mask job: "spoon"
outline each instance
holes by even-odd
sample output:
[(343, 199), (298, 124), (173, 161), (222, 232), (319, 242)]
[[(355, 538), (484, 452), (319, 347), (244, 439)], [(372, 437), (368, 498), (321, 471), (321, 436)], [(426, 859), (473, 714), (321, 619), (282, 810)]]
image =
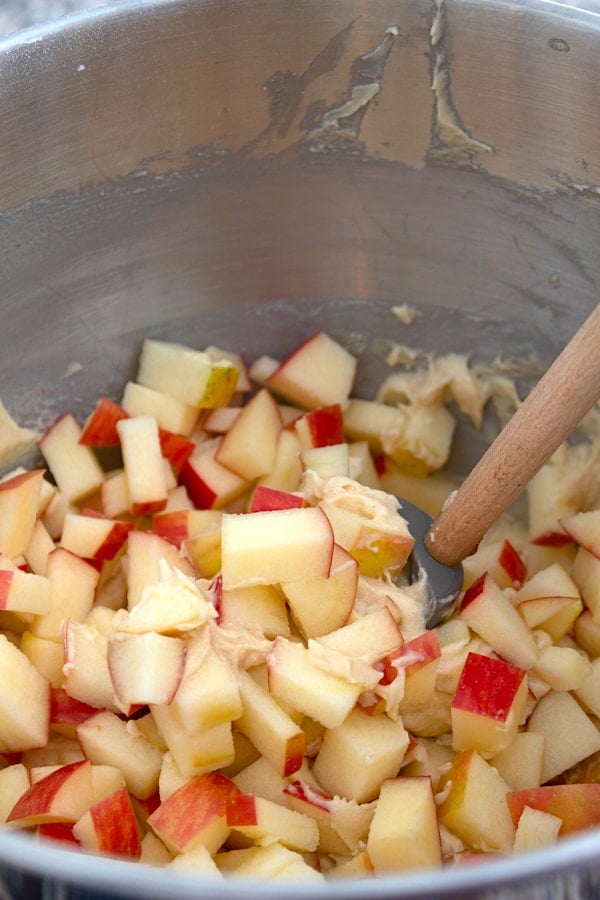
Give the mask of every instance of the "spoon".
[(426, 619), (429, 628), (440, 623), (454, 611), (462, 586), (462, 561), (474, 552), (487, 531), (524, 489), (531, 479), (564, 441), (600, 397), (600, 305), (598, 305), (572, 338), (529, 394), (456, 492), (452, 493), (435, 521), (411, 503), (399, 497), (401, 508), (415, 542), (409, 565), (413, 579), (423, 570), (427, 577), (429, 610)]

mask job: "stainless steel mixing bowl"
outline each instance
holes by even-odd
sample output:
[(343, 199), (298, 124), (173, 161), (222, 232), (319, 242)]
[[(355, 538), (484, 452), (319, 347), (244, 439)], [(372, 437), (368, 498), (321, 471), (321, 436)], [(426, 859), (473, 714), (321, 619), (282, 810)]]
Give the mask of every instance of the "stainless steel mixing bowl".
[[(544, 0), (129, 0), (15, 35), (0, 44), (0, 397), (22, 424), (41, 428), (66, 407), (83, 416), (100, 392), (118, 396), (145, 335), (166, 336), (195, 344), (219, 343), (252, 355), (265, 351), (282, 354), (318, 327), (325, 327), (361, 355), (359, 390), (367, 397), (382, 374), (384, 350), (398, 340), (432, 351), (460, 350), (486, 360), (502, 354), (550, 359), (598, 300), (600, 254), (600, 16)], [(8, 891), (29, 898), (168, 897), (403, 898), (588, 898), (600, 893), (600, 835), (592, 832), (536, 854), (447, 871), (326, 885), (321, 892), (298, 885), (234, 883), (208, 884), (168, 872), (64, 851), (0, 832), (0, 860)], [(389, 310), (404, 302), (424, 313), (407, 332)], [(482, 439), (463, 443), (463, 468), (478, 451)]]

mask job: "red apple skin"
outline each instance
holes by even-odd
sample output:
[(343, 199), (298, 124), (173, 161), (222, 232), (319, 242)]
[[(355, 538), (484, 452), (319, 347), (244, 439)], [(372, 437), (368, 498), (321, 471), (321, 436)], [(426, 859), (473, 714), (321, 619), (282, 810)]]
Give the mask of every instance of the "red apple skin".
[(73, 823), (58, 822), (40, 824), (37, 829), (38, 836), (45, 839), (50, 839), (59, 842), (73, 845), (79, 847), (80, 843), (73, 833)]
[(283, 793), (287, 795), (296, 797), (309, 804), (328, 813), (331, 813), (331, 802), (333, 798), (328, 794), (315, 786), (309, 785), (300, 780), (293, 781), (284, 788)]
[(305, 417), (308, 425), (312, 441), (314, 447), (321, 447), (339, 444), (345, 442), (343, 412), (340, 403), (321, 407), (307, 413)]
[(271, 488), (267, 486), (259, 485), (255, 488), (252, 497), (249, 512), (259, 512), (279, 510), (293, 508), (301, 508), (304, 504), (304, 499), (300, 495)]
[(504, 721), (509, 713), (516, 693), (526, 675), (525, 671), (501, 659), (470, 652), (466, 658), (452, 702), (452, 708), (467, 710), (489, 718)]
[(258, 822), (255, 799), (254, 795), (248, 794), (242, 794), (229, 798), (226, 803), (226, 816), (228, 826), (232, 827), (256, 825)]
[(563, 821), (559, 834), (564, 835), (580, 831), (600, 824), (600, 783), (574, 783), (568, 784), (545, 785), (508, 793), (506, 798), (513, 821), (516, 826), (525, 805), (555, 815)]
[(79, 442), (81, 444), (93, 447), (104, 447), (117, 446), (121, 443), (115, 424), (120, 420), (128, 417), (128, 413), (118, 404), (108, 398), (104, 397), (98, 401), (95, 409), (88, 418), (83, 427)]
[(564, 532), (554, 531), (546, 531), (531, 541), (534, 545), (558, 548), (565, 546), (570, 543), (572, 543), (572, 538)]
[(227, 800), (241, 793), (232, 780), (218, 772), (210, 772), (191, 779), (167, 798), (148, 818), (148, 823), (159, 835), (169, 833), (181, 848), (185, 848), (195, 837), (202, 823), (208, 823), (226, 815)]
[(483, 592), (486, 576), (487, 578), (487, 572), (480, 575), (467, 590), (464, 595), (460, 607), (461, 612), (463, 610), (479, 596)]
[(102, 852), (112, 855), (121, 856), (137, 860), (141, 854), (141, 840), (139, 827), (129, 794), (125, 786), (91, 806), (89, 812), (93, 823), (98, 844), (97, 849)]
[(111, 527), (104, 541), (98, 548), (93, 557), (93, 561), (108, 561), (113, 559), (122, 547), (134, 526), (133, 522), (122, 521), (117, 519), (110, 520), (101, 513), (96, 510), (88, 508), (83, 508), (81, 514), (92, 518), (98, 518), (111, 522)]
[(91, 716), (97, 713), (98, 709), (87, 704), (72, 697), (62, 688), (51, 688), (50, 716), (50, 722), (52, 726), (61, 725), (69, 725), (74, 727), (86, 720)]
[(521, 586), (525, 581), (527, 574), (527, 568), (521, 556), (511, 543), (505, 538), (500, 554), (499, 563), (509, 576), (515, 585)]
[(406, 642), (387, 654), (375, 664), (375, 668), (383, 672), (383, 677), (379, 683), (383, 685), (389, 684), (397, 677), (398, 669), (403, 668), (406, 676), (408, 676), (441, 656), (441, 649), (436, 631), (427, 631), (411, 640)]
[[(73, 763), (62, 766), (31, 786), (17, 801), (7, 817), (8, 822), (12, 821), (25, 820), (25, 824), (39, 824), (38, 816), (45, 817), (51, 809), (53, 801), (56, 795), (77, 769), (83, 766), (91, 766), (88, 760), (79, 760)], [(49, 816), (57, 821), (65, 821), (64, 817)]]
[(188, 459), (182, 467), (178, 477), (178, 483), (186, 488), (189, 498), (197, 509), (212, 509), (216, 498), (216, 493), (206, 483), (191, 464)]
[(182, 436), (163, 429), (159, 429), (159, 439), (162, 456), (167, 459), (176, 473), (180, 471), (189, 458), (196, 446), (193, 442)]
[(183, 541), (190, 537), (188, 522), (189, 518), (187, 509), (165, 512), (154, 515), (152, 531), (159, 536), (175, 546), (180, 547)]

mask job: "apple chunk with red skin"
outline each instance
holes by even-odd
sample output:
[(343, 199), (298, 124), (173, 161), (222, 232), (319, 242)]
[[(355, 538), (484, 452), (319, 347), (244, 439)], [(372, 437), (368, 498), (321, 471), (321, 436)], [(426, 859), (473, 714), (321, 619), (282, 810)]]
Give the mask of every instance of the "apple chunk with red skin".
[(308, 339), (280, 364), (275, 369), (266, 379), (265, 386), (286, 400), (307, 409), (338, 403), (345, 405), (352, 389), (357, 363), (356, 358), (321, 330)]
[(222, 522), (221, 547), (222, 579), (224, 590), (252, 585), (299, 581), (329, 576), (334, 547), (333, 531), (326, 515), (318, 506), (265, 512), (239, 514), (225, 513)]
[(117, 403), (106, 397), (101, 397), (98, 401), (95, 408), (83, 425), (79, 439), (80, 444), (93, 447), (105, 447), (118, 446), (121, 442), (116, 426), (117, 422), (128, 417), (128, 413)]
[(514, 587), (518, 588), (522, 586), (526, 579), (527, 573), (527, 567), (522, 557), (513, 545), (508, 539), (482, 545), (478, 550), (463, 562), (463, 566), (465, 587), (469, 587), (483, 572), (487, 572), (500, 588)]
[(333, 551), (330, 574), (325, 577), (293, 582), (283, 582), (281, 586), (286, 597), (295, 620), (305, 638), (313, 638), (325, 635), (343, 626), (348, 620), (356, 599), (358, 584), (358, 563), (348, 552), (336, 544)]
[(28, 827), (47, 822), (76, 822), (93, 801), (93, 784), (91, 763), (86, 760), (80, 760), (73, 763), (57, 768), (31, 786), (15, 804), (6, 820), (22, 827)]
[(66, 413), (53, 424), (40, 439), (39, 446), (59, 489), (60, 495), (66, 503), (77, 503), (100, 488), (104, 480), (104, 472), (90, 447), (80, 443), (82, 429), (72, 414)]
[(88, 509), (82, 514), (68, 512), (65, 517), (60, 542), (61, 546), (84, 559), (102, 561), (113, 559), (126, 541), (129, 533), (133, 527), (133, 523), (108, 518)]
[(168, 493), (158, 428), (156, 421), (152, 416), (137, 416), (119, 420), (116, 426), (121, 442), (121, 447), (130, 501), (130, 509), (133, 516), (152, 514), (164, 509), (167, 503)]
[(299, 437), (302, 449), (325, 447), (344, 443), (345, 439), (343, 413), (341, 405), (337, 403), (311, 410), (296, 420), (294, 426)]
[(299, 508), (304, 506), (304, 499), (302, 494), (284, 491), (264, 485), (258, 484), (253, 492), (249, 508), (249, 512), (262, 512), (294, 508)]
[(28, 613), (34, 615), (43, 615), (49, 611), (51, 600), (51, 593), (50, 582), (44, 576), (22, 571), (21, 569), (0, 568), (0, 610), (13, 611), (19, 613)]
[(545, 785), (507, 793), (507, 802), (516, 827), (525, 806), (549, 813), (561, 819), (563, 823), (558, 834), (565, 835), (600, 825), (600, 784), (596, 783), (586, 784), (575, 783), (569, 784)]
[(451, 716), (454, 748), (458, 750), (475, 749), (484, 756), (490, 756), (506, 748), (514, 738), (524, 713), (528, 692), (528, 683), (525, 671), (503, 660), (470, 652), (465, 661), (451, 705)]
[(427, 631), (400, 645), (377, 662), (375, 668), (382, 670), (384, 674), (379, 684), (383, 685), (390, 684), (397, 676), (399, 670), (403, 670), (405, 682), (403, 698), (400, 702), (400, 711), (427, 703), (434, 691), (439, 659), (441, 658), (441, 648), (436, 631)]
[(0, 482), (0, 552), (11, 558), (17, 558), (27, 550), (33, 531), (38, 513), (43, 477), (43, 470), (36, 470), (27, 472), (22, 472)]
[(210, 851), (213, 855), (225, 841), (229, 833), (226, 810), (228, 801), (241, 793), (234, 783), (227, 777), (217, 772), (210, 772), (191, 779), (173, 793), (149, 816), (147, 823), (172, 853), (177, 854), (190, 850), (202, 843)]
[(270, 843), (276, 840), (293, 850), (308, 852), (316, 850), (319, 840), (319, 833), (316, 821), (309, 816), (263, 798), (250, 794), (239, 794), (228, 799), (226, 806), (227, 825), (239, 833), (257, 843)]
[(140, 831), (135, 812), (127, 788), (123, 786), (107, 796), (102, 798), (87, 809), (74, 825), (73, 830), (74, 835), (84, 849), (137, 860), (141, 854), (141, 840)]

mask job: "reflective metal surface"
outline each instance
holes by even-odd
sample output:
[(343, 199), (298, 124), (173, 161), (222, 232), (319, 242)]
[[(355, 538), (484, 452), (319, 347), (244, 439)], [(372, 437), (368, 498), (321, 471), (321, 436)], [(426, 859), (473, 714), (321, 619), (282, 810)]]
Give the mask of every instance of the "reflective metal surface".
[[(99, 392), (118, 396), (146, 333), (197, 343), (220, 343), (248, 354), (285, 352), (318, 327), (325, 327), (361, 355), (359, 391), (369, 397), (385, 370), (384, 355), (398, 341), (426, 351), (461, 350), (490, 361), (500, 354), (549, 359), (575, 330), (598, 299), (600, 269), (600, 16), (546, 0), (280, 0), (127, 0), (116, 5), (13, 35), (0, 44), (0, 397), (23, 424), (41, 427), (66, 406), (83, 415)], [(600, 836), (590, 834), (550, 852), (453, 871), (326, 886), (323, 897), (591, 897), (598, 891)], [(15, 880), (47, 874), (43, 896), (197, 897), (198, 883), (163, 873), (27, 845), (17, 836), (0, 834), (0, 857)], [(309, 896), (301, 887), (226, 885), (202, 887), (204, 897)], [(458, 467), (468, 467), (487, 436), (463, 439)], [(423, 313), (408, 330), (390, 308), (407, 302)]]

